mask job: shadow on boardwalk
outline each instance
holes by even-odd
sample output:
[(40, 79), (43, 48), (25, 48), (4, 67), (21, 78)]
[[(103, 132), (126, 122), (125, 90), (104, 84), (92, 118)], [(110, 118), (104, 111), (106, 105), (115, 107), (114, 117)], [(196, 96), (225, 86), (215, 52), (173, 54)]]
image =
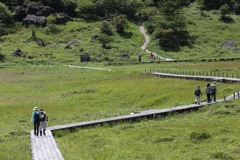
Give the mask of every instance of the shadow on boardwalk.
[[(132, 113), (129, 115), (120, 116), (116, 117), (109, 118), (97, 120), (82, 122), (70, 124), (61, 125), (49, 127), (46, 133), (46, 136), (40, 137), (36, 137), (33, 132), (33, 129), (30, 133), (31, 149), (32, 160), (62, 160), (64, 159), (54, 139), (53, 132), (56, 130), (63, 130), (68, 129), (73, 130), (77, 128), (93, 126), (107, 124), (105, 123), (112, 124), (120, 122), (124, 122), (135, 121), (144, 118), (152, 119), (155, 118), (162, 117), (173, 114), (174, 113), (180, 113), (192, 111), (197, 110), (201, 107), (211, 105), (208, 103), (204, 102), (199, 105), (193, 104), (192, 104), (170, 108), (157, 110), (149, 110)], [(238, 99), (239, 97), (239, 91), (223, 99), (219, 99), (218, 98), (217, 103), (228, 101), (234, 99)]]

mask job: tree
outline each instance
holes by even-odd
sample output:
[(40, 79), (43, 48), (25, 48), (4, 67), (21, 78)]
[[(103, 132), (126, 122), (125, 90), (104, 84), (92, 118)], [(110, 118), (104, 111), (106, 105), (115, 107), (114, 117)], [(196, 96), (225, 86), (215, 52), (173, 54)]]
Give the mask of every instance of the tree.
[(8, 9), (6, 5), (0, 2), (0, 36), (7, 33), (6, 32), (7, 27), (9, 27), (13, 25), (14, 23), (11, 12)]
[(101, 25), (101, 29), (100, 27), (101, 32), (110, 36), (114, 35), (113, 34), (113, 33), (112, 29), (110, 25), (107, 21), (103, 21)]
[(9, 10), (6, 5), (0, 2), (0, 19), (4, 25), (11, 25), (13, 22), (12, 15), (10, 11)]
[(220, 19), (222, 20), (226, 19), (226, 15), (230, 13), (230, 9), (228, 5), (226, 4), (225, 4), (221, 6), (219, 10), (220, 10), (221, 15)]
[(154, 33), (157, 39), (159, 39), (159, 44), (165, 49), (175, 49), (179, 47), (181, 45), (186, 45), (188, 40), (186, 38), (188, 37), (188, 33), (185, 28), (186, 26), (186, 22), (185, 18), (183, 14), (183, 5), (184, 5), (181, 0), (164, 0), (160, 2), (160, 7), (159, 11), (161, 15), (158, 19), (158, 22), (156, 27)]
[(127, 20), (125, 15), (121, 15), (114, 17), (113, 21), (115, 26), (118, 33), (123, 33), (126, 28), (128, 27)]

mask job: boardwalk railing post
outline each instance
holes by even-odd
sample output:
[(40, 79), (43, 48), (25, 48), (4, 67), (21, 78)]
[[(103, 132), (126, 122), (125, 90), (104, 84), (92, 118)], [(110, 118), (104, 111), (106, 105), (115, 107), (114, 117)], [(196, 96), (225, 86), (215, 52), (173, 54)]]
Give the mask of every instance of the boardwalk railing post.
[(226, 96), (224, 96), (224, 102), (226, 102)]

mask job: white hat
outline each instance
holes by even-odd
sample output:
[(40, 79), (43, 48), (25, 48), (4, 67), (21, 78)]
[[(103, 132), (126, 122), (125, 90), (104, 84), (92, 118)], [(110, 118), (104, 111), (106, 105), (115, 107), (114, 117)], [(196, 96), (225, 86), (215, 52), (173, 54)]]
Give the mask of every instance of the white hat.
[(38, 110), (38, 107), (34, 107), (33, 110), (36, 111)]

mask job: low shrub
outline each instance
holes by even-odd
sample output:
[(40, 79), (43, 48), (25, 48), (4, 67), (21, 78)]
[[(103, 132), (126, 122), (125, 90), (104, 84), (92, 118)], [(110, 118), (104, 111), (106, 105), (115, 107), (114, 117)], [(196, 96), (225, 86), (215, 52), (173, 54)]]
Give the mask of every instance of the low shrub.
[(190, 136), (190, 140), (193, 142), (198, 142), (206, 140), (212, 137), (211, 136), (209, 133), (208, 133), (204, 131), (205, 132), (192, 132)]

